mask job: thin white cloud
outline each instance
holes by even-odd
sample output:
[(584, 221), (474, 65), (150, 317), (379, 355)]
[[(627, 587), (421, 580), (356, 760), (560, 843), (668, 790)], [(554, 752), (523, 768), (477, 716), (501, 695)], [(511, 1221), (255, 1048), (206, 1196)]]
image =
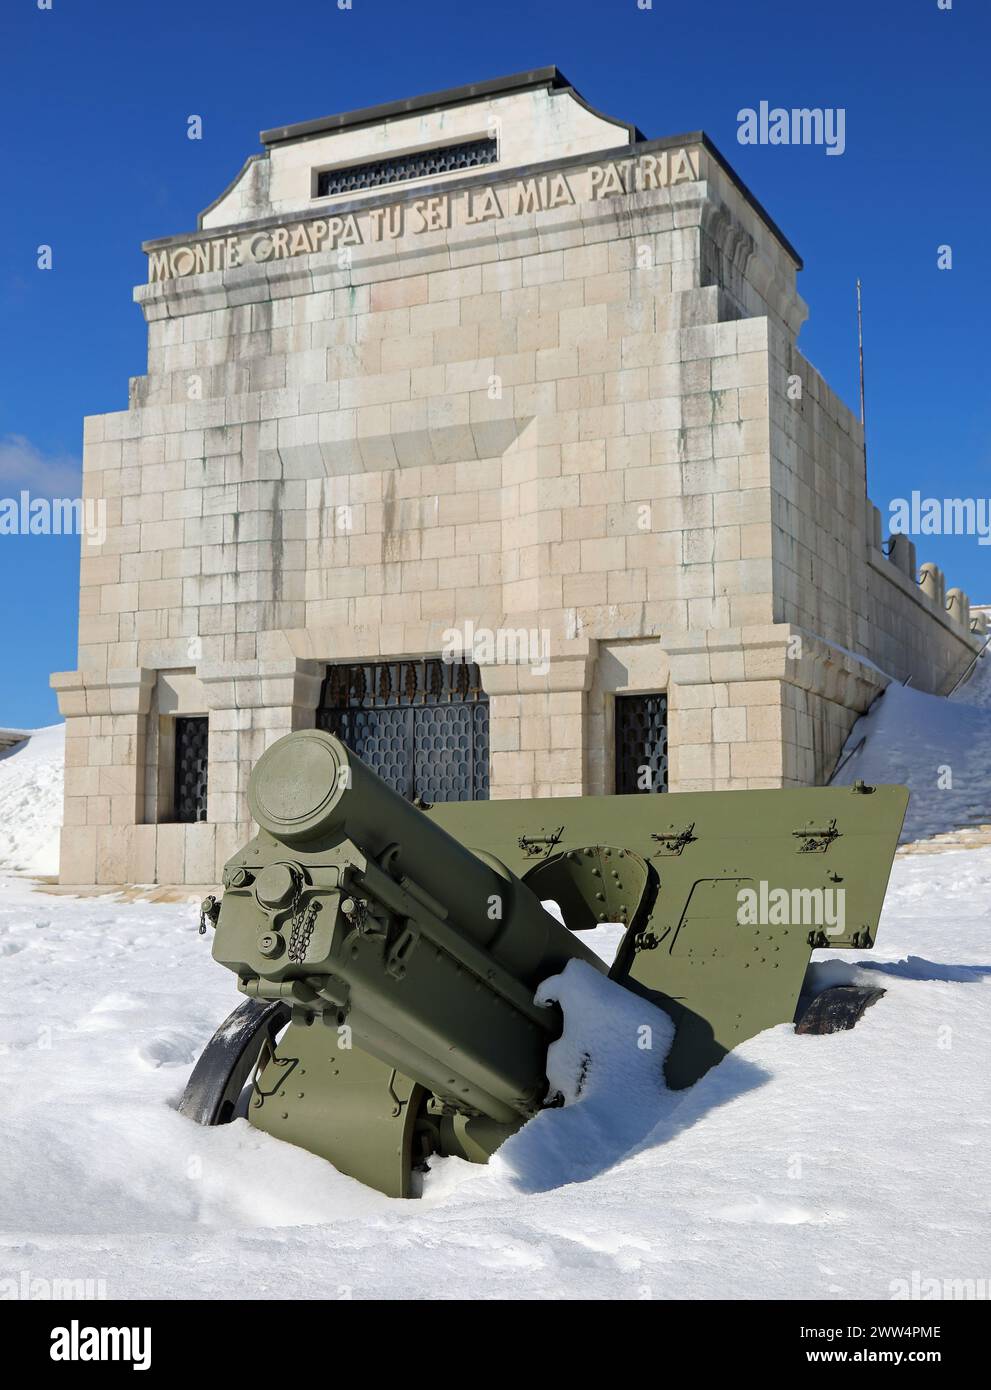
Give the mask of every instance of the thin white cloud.
[(0, 492), (8, 494), (15, 489), (26, 489), (36, 496), (78, 496), (81, 488), (81, 460), (70, 454), (45, 454), (23, 435), (9, 434), (0, 438)]

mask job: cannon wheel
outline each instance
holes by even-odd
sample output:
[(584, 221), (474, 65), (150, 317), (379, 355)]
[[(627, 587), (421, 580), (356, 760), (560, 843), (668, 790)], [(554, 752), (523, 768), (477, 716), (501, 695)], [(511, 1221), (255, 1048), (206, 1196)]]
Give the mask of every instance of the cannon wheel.
[(179, 1105), (179, 1113), (202, 1125), (227, 1124), (236, 1117), (238, 1101), (251, 1076), (266, 1043), (273, 1046), (278, 1032), (289, 1022), (290, 1010), (283, 1002), (246, 999), (234, 1010), (217, 1030), (194, 1067)]

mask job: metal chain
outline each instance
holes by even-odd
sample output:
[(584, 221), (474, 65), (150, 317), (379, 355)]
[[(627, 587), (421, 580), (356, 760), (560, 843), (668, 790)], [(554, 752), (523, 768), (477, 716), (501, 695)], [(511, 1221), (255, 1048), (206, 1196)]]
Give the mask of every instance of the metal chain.
[(290, 961), (299, 964), (305, 959), (315, 924), (317, 904), (315, 899), (311, 900), (307, 908), (303, 909), (303, 890), (302, 881), (298, 880), (296, 892), (289, 909), (288, 921), (291, 926), (291, 930), (287, 953)]

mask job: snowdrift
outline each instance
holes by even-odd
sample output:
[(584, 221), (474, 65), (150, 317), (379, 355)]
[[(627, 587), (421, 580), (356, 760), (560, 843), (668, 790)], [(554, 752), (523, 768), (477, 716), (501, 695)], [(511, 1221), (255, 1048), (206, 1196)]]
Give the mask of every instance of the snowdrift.
[(892, 682), (864, 716), (857, 721), (846, 743), (834, 784), (849, 784), (859, 777), (869, 783), (897, 783), (909, 786), (911, 796), (901, 841), (906, 842), (976, 824), (991, 823), (991, 652), (979, 661), (971, 680), (949, 699), (933, 696)]
[(0, 869), (47, 875), (57, 874), (59, 861), (59, 831), (62, 823), (64, 775), (64, 724), (35, 731), (27, 741), (0, 753)]

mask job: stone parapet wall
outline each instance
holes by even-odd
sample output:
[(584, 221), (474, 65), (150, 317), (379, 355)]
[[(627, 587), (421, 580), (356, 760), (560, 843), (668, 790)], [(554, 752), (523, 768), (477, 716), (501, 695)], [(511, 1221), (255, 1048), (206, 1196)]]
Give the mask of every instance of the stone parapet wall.
[[(927, 594), (918, 581), (881, 551), (876, 511), (866, 492), (863, 435), (860, 423), (783, 333), (770, 333), (772, 510), (775, 620), (795, 624), (833, 644), (867, 657), (891, 676), (933, 693), (943, 693), (971, 658), (975, 636)], [(801, 392), (800, 400), (792, 397), (796, 382)]]

